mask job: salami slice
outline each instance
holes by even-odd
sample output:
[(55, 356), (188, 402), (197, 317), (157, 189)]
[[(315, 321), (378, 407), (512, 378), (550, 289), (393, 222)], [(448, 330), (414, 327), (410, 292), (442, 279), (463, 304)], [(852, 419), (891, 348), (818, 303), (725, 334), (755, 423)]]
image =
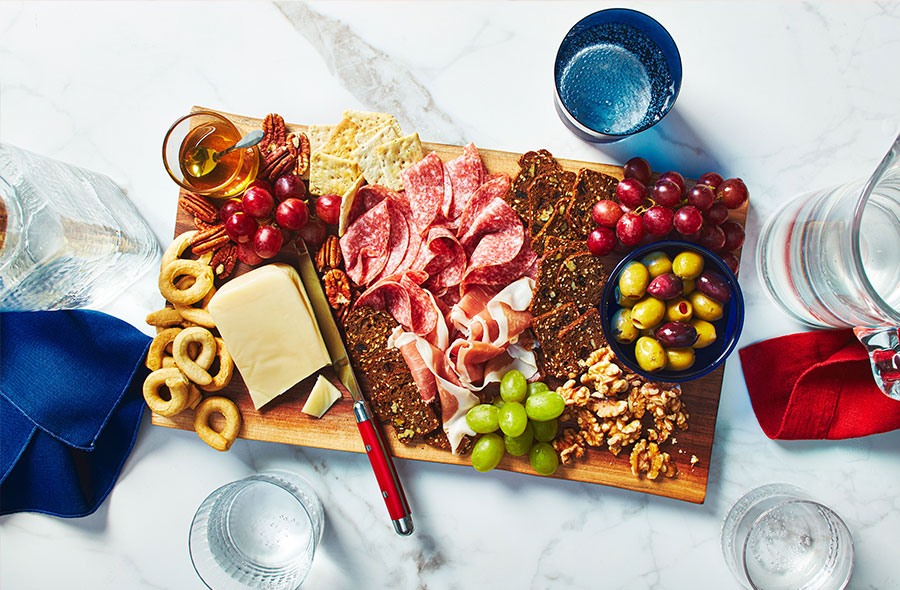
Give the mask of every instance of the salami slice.
[(429, 231), (420, 249), (419, 255), (414, 263), (413, 268), (425, 270), (429, 275), (429, 279), (425, 282), (426, 287), (439, 297), (443, 295), (449, 286), (459, 285), (466, 267), (466, 256), (462, 247), (458, 242), (453, 232), (443, 226), (432, 226)]
[(390, 233), (390, 220), (386, 200), (367, 211), (351, 224), (344, 236), (340, 238), (340, 245), (348, 276), (358, 285), (368, 285), (377, 277), (387, 262), (388, 256), (388, 244)]
[(435, 218), (439, 211), (444, 198), (444, 175), (443, 164), (437, 154), (433, 152), (401, 173), (406, 197), (410, 204), (414, 221), (420, 234), (424, 234)]
[(510, 261), (518, 254), (525, 240), (525, 234), (522, 222), (517, 215), (502, 198), (495, 198), (483, 210), (460, 239), (460, 243), (469, 256), (469, 268), (499, 264)]
[(523, 243), (521, 249), (513, 259), (505, 263), (475, 267), (470, 266), (467, 270), (460, 286), (460, 293), (464, 297), (470, 289), (477, 285), (495, 286), (508, 284), (524, 275), (528, 276), (535, 272), (538, 256), (527, 243)]
[(468, 201), (475, 193), (485, 180), (486, 172), (480, 156), (474, 144), (470, 143), (463, 150), (463, 154), (445, 164), (445, 179), (449, 179), (452, 189), (451, 199), (447, 202), (446, 195), (442, 210), (446, 219), (453, 220), (461, 215)]
[(360, 306), (367, 306), (386, 311), (405, 328), (419, 335), (429, 334), (436, 327), (439, 312), (428, 293), (419, 285), (428, 277), (424, 271), (409, 271), (388, 277), (374, 284), (360, 296), (355, 305)]
[(510, 181), (508, 175), (504, 174), (498, 174), (486, 177), (486, 180), (468, 200), (459, 218), (459, 232), (460, 236), (469, 230), (477, 217), (481, 214), (485, 207), (489, 204), (496, 198), (503, 198), (510, 188)]
[(386, 263), (384, 267), (374, 281), (376, 281), (396, 273), (407, 253), (409, 244), (410, 230), (402, 210), (395, 200), (387, 198), (386, 202), (390, 221), (390, 235), (388, 243), (388, 254)]

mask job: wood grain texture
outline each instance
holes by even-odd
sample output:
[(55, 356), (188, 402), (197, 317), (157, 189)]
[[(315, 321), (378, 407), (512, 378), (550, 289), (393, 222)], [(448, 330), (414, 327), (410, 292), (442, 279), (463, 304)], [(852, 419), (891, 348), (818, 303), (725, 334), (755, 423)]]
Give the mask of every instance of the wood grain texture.
[[(605, 450), (590, 449), (571, 466), (561, 466), (552, 477), (606, 485), (664, 496), (700, 504), (705, 499), (710, 459), (724, 368), (723, 366), (700, 379), (683, 385), (683, 400), (690, 414), (689, 429), (672, 433), (677, 442), (668, 448), (678, 468), (678, 477), (653, 481), (632, 476), (627, 453), (615, 457)], [(255, 410), (238, 372), (229, 386), (220, 393), (233, 399), (240, 407), (243, 417), (242, 438), (361, 453), (364, 449), (352, 414), (350, 397), (329, 369), (324, 375), (341, 388), (344, 395), (320, 420), (306, 415), (300, 411), (316, 376), (302, 382), (260, 410)], [(468, 457), (459, 457), (424, 444), (404, 445), (397, 440), (390, 428), (385, 427), (386, 438), (394, 457), (469, 466)], [(514, 175), (518, 170), (518, 154), (478, 148), (488, 172)], [(582, 167), (588, 167), (622, 179), (622, 167), (556, 158), (565, 169), (576, 171)], [(193, 430), (193, 412), (186, 411), (170, 419), (153, 414), (151, 423), (162, 426)], [(498, 469), (535, 475), (526, 457), (505, 456)], [(426, 153), (433, 150), (446, 162), (463, 152), (461, 147), (424, 142)], [(261, 120), (223, 113), (244, 132), (260, 128)], [(175, 227), (175, 235), (193, 228), (192, 219), (179, 209)], [(747, 212), (747, 206), (731, 213), (731, 218), (744, 223)], [(291, 252), (287, 250), (279, 254), (279, 259), (296, 265)], [(614, 256), (603, 260), (610, 270), (617, 260)], [(306, 126), (289, 124), (289, 131), (304, 131)], [(251, 269), (239, 264), (235, 274), (241, 274)], [(700, 460), (694, 467), (689, 464), (693, 454)], [(364, 375), (358, 374), (363, 388), (368, 388)], [(536, 145), (528, 149), (537, 149), (542, 146)]]

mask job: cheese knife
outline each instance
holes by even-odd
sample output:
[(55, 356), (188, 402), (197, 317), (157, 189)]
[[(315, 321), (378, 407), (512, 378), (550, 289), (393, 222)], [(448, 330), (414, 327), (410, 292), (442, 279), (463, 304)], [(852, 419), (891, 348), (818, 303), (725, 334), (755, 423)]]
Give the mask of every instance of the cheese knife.
[(308, 249), (304, 241), (298, 238), (299, 264), (300, 274), (338, 378), (350, 393), (353, 400), (353, 411), (362, 440), (395, 530), (400, 535), (406, 536), (412, 534), (414, 527), (409, 506), (391, 457), (368, 403), (363, 396), (349, 359), (346, 348), (330, 309), (323, 286), (317, 274)]

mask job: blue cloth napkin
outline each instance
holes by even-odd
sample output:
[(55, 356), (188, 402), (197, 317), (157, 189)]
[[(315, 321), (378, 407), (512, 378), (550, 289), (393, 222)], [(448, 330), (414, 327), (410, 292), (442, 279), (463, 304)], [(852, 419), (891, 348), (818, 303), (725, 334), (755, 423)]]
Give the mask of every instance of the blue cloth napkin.
[(33, 511), (64, 517), (80, 517), (93, 513), (108, 495), (134, 443), (144, 411), (142, 384), (148, 372), (143, 363), (151, 339), (127, 323), (100, 312), (80, 311), (8, 312), (0, 314), (0, 515), (24, 511)]

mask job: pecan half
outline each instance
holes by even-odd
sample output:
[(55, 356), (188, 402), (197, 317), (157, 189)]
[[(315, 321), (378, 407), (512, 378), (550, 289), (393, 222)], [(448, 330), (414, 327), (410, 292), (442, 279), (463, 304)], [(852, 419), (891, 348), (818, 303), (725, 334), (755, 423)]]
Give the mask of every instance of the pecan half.
[(237, 245), (233, 243), (229, 243), (218, 249), (213, 255), (210, 264), (217, 278), (227, 278), (233, 271), (237, 261)]
[(295, 169), (295, 173), (301, 176), (306, 173), (309, 167), (310, 157), (310, 143), (306, 134), (300, 133), (291, 135), (298, 150), (297, 156), (297, 160)]
[(220, 223), (207, 229), (199, 231), (189, 242), (194, 254), (199, 255), (216, 250), (227, 244), (230, 240), (225, 231), (224, 224)]
[(330, 305), (334, 310), (349, 305), (352, 299), (352, 295), (349, 277), (342, 270), (336, 269), (331, 269), (324, 275), (323, 280), (326, 295)]
[(202, 231), (207, 230), (216, 226), (216, 223), (210, 223), (203, 220), (195, 216), (193, 220), (194, 225), (197, 229)]
[(273, 113), (266, 116), (263, 122), (263, 129), (264, 135), (259, 145), (260, 154), (262, 161), (259, 168), (258, 176), (271, 181), (284, 174), (292, 172), (297, 168), (299, 156), (301, 152), (302, 141), (295, 134), (288, 135), (284, 119), (279, 115)]
[(315, 261), (317, 269), (322, 273), (330, 269), (337, 268), (341, 265), (342, 258), (339, 239), (335, 236), (329, 234), (316, 255)]
[(187, 193), (178, 201), (181, 208), (198, 219), (209, 224), (214, 224), (218, 217), (218, 208), (210, 201), (204, 197), (191, 193)]

